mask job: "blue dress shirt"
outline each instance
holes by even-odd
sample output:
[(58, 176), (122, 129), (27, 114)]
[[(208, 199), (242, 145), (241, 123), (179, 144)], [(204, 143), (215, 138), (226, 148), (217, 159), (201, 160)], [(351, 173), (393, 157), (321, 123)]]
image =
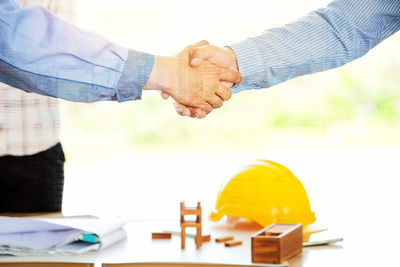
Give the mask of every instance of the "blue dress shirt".
[(96, 34), (84, 31), (58, 18), (43, 7), (37, 6), (22, 9), (15, 0), (0, 0), (0, 82), (25, 90), (72, 101), (91, 102), (102, 100), (112, 100), (123, 101), (140, 99), (142, 90), (150, 75), (154, 64), (154, 56), (144, 53), (124, 48), (110, 42)]
[(335, 0), (325, 8), (319, 9), (293, 22), (282, 27), (269, 29), (262, 34), (245, 40), (230, 46), (236, 54), (239, 70), (243, 78), (242, 83), (234, 86), (231, 91), (235, 93), (243, 90), (267, 88), (298, 76), (323, 71), (343, 65), (362, 56), (379, 43), (400, 29), (400, 0)]

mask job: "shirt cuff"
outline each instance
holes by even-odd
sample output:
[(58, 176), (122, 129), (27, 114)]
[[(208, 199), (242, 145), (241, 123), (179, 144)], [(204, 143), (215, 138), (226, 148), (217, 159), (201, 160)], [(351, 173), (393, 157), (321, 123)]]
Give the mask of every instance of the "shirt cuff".
[(244, 90), (255, 89), (260, 89), (260, 85), (257, 85), (259, 81), (259, 76), (264, 72), (265, 64), (261, 55), (258, 49), (255, 41), (250, 38), (245, 40), (228, 46), (233, 50), (236, 56), (239, 72), (242, 76), (242, 82), (239, 84), (235, 84), (231, 89), (232, 93), (237, 93)]
[(116, 88), (116, 97), (118, 102), (122, 102), (132, 100), (137, 100), (141, 99), (142, 91), (150, 76), (154, 65), (154, 55), (149, 54), (132, 50), (128, 50), (128, 56), (126, 61), (125, 66)]

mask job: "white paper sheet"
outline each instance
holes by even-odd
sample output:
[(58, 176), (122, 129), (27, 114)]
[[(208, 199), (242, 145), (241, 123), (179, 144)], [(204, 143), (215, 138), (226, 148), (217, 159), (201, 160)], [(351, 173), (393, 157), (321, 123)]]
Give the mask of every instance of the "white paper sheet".
[[(109, 246), (127, 237), (126, 233), (122, 228), (126, 222), (119, 220), (103, 220), (95, 218), (61, 218), (57, 219), (31, 218), (13, 218), (0, 216), (0, 254), (7, 254), (19, 256), (68, 255), (81, 254), (86, 252), (99, 250)], [(79, 241), (83, 234), (93, 234), (97, 236), (98, 243), (91, 243)]]
[(52, 231), (28, 232), (22, 233), (4, 234), (0, 234), (0, 248), (5, 246), (17, 248), (24, 248), (34, 250), (53, 248), (64, 244), (73, 241), (78, 238), (82, 232), (81, 230), (73, 229), (68, 230)]
[(58, 225), (46, 222), (47, 221), (28, 218), (22, 218), (24, 219), (14, 217), (10, 217), (0, 216), (0, 234), (20, 233), (25, 232), (51, 231), (52, 230), (64, 230), (72, 227), (66, 227), (62, 225)]
[(94, 233), (100, 237), (105, 236), (116, 231), (120, 229), (125, 225), (125, 221), (121, 220), (109, 220), (93, 218), (43, 218), (42, 221), (47, 222), (52, 224), (56, 224), (82, 230), (86, 233)]

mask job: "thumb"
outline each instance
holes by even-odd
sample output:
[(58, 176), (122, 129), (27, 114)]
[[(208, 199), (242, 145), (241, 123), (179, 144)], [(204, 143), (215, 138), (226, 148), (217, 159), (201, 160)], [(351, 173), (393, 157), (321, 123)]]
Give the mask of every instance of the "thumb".
[(196, 67), (202, 64), (203, 61), (208, 59), (212, 57), (216, 54), (217, 50), (215, 46), (208, 45), (201, 47), (197, 47), (193, 48), (190, 52), (190, 64), (192, 67)]
[(192, 48), (199, 47), (207, 45), (209, 45), (209, 42), (205, 40), (202, 40), (198, 42), (191, 45), (190, 47)]
[(202, 40), (198, 42), (187, 46), (186, 45), (185, 50), (189, 50), (189, 52), (193, 49), (197, 47), (201, 47), (207, 45), (209, 45), (209, 42), (205, 40)]

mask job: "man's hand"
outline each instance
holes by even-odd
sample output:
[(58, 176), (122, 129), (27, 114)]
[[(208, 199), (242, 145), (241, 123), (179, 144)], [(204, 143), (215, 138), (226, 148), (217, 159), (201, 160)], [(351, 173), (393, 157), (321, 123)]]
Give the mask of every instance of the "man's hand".
[(240, 83), (241, 77), (237, 72), (227, 68), (218, 66), (209, 62), (205, 62), (199, 66), (195, 68), (190, 67), (189, 63), (190, 59), (190, 51), (197, 45), (205, 44), (207, 42), (201, 42), (187, 47), (175, 57), (156, 57), (153, 71), (144, 89), (151, 89), (162, 90), (175, 99), (179, 103), (192, 108), (199, 108), (208, 113), (214, 108), (218, 108), (222, 106), (223, 102), (227, 100), (231, 97), (231, 91), (219, 81), (228, 81), (232, 83)]
[[(190, 52), (190, 65), (193, 67), (198, 67), (202, 65), (206, 61), (225, 68), (238, 72), (238, 67), (235, 55), (231, 48), (227, 47), (223, 48), (214, 46), (207, 44), (208, 45), (194, 47)], [(180, 115), (184, 116), (188, 116), (200, 118), (204, 118), (209, 112), (202, 110), (198, 108), (191, 108), (181, 104), (175, 103), (176, 110)], [(232, 87), (233, 83), (226, 81), (222, 83), (228, 88)], [(167, 92), (162, 92), (162, 97), (165, 99), (169, 98)]]
[(209, 45), (199, 47), (195, 47), (191, 50), (190, 55), (190, 63), (192, 67), (198, 67), (206, 60), (216, 65), (233, 70), (239, 72), (235, 54), (231, 48), (227, 47), (223, 48), (215, 46)]

